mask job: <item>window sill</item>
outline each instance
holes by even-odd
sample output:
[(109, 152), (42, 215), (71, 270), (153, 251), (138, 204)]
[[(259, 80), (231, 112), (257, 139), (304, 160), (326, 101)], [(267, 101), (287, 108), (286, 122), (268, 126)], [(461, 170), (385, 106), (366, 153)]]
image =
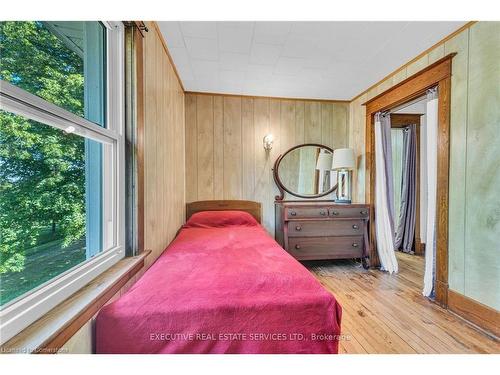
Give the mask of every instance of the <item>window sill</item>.
[(55, 353), (89, 320), (97, 313), (99, 309), (121, 289), (144, 265), (144, 260), (152, 252), (148, 250), (135, 257), (124, 258), (52, 310), (29, 326), (0, 347), (0, 353)]

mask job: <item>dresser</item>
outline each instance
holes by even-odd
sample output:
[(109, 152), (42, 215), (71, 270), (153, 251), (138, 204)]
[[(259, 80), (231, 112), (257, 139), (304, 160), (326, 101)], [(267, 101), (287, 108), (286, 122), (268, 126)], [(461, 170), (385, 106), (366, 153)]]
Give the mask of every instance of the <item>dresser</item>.
[(277, 242), (288, 252), (298, 260), (314, 260), (360, 258), (364, 268), (368, 268), (369, 242), (368, 236), (369, 206), (362, 204), (336, 204), (331, 201), (313, 200), (315, 201), (275, 201), (275, 237)]

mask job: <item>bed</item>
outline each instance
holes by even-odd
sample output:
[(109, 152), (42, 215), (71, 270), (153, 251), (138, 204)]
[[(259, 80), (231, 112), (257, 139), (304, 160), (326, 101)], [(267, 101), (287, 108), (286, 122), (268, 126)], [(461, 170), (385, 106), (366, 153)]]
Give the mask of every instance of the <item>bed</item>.
[(102, 308), (96, 319), (96, 353), (337, 353), (341, 318), (341, 307), (336, 301), (303, 266), (281, 248), (260, 224), (260, 203), (246, 201), (207, 201), (187, 204), (187, 221), (171, 244), (137, 282), (120, 298)]

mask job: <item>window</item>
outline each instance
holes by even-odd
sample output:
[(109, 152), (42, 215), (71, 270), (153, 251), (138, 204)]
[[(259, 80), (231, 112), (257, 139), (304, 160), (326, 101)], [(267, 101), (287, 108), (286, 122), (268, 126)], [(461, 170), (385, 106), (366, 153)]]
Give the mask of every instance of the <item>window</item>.
[(2, 22), (0, 34), (1, 52), (1, 63), (0, 78), (30, 93), (38, 96), (72, 113), (85, 118), (101, 126), (105, 126), (105, 76), (106, 58), (105, 27), (99, 22), (65, 22)]
[(124, 198), (123, 83), (123, 26), (118, 23), (84, 22), (0, 22), (0, 326), (3, 343), (115, 263), (124, 256)]

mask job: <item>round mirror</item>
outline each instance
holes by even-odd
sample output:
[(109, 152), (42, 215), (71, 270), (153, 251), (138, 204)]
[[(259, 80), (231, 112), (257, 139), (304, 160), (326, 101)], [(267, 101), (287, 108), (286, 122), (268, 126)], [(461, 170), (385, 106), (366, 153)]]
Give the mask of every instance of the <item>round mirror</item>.
[(331, 170), (332, 162), (333, 150), (327, 146), (316, 144), (306, 144), (293, 147), (278, 158), (275, 163), (273, 171), (275, 181), (279, 188), (281, 195), (275, 198), (282, 201), (285, 191), (295, 196), (303, 198), (314, 198), (324, 196), (333, 192), (337, 187), (336, 183), (335, 172)]

